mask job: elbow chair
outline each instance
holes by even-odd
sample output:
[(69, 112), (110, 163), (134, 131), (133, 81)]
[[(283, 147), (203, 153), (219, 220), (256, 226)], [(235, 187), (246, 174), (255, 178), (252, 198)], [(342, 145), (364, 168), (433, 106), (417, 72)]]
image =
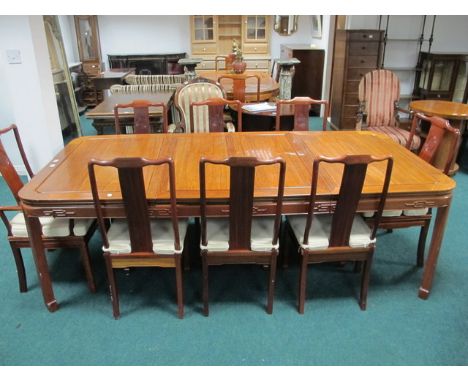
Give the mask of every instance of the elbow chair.
[[(430, 129), (425, 141), (418, 155), (422, 159), (447, 174), (451, 167), (460, 137), (460, 131), (452, 127), (447, 120), (437, 117), (428, 117), (420, 113), (415, 113), (413, 118), (410, 139), (411, 139), (421, 121), (426, 121), (430, 123)], [(432, 215), (432, 211), (428, 208), (421, 209), (399, 210), (384, 210), (382, 217), (378, 223), (379, 228), (390, 230), (397, 228), (403, 228), (417, 226), (421, 227), (418, 244), (416, 265), (421, 268), (424, 264), (425, 245)], [(368, 224), (375, 226), (377, 224), (373, 212), (364, 212), (363, 215), (366, 219)], [(448, 144), (448, 150), (442, 152), (442, 142), (445, 140)], [(449, 155), (445, 154), (447, 151)]]
[[(270, 267), (268, 286), (267, 313), (272, 314), (279, 237), (284, 189), (286, 164), (282, 157), (269, 160), (260, 160), (254, 157), (231, 157), (224, 160), (213, 160), (202, 158), (200, 162), (200, 198), (201, 248), (203, 283), (203, 312), (206, 317), (209, 313), (208, 296), (208, 269), (210, 265), (239, 264), (260, 264)], [(260, 166), (274, 167), (279, 167), (278, 184), (275, 217), (252, 216), (257, 209), (254, 202), (255, 171)], [(220, 208), (228, 211), (229, 218), (207, 218), (209, 209), (215, 207), (212, 203), (208, 204), (206, 197), (206, 180), (207, 166), (228, 166), (230, 170), (229, 198), (227, 202), (217, 203)]]
[[(175, 268), (178, 317), (183, 318), (184, 313), (181, 257), (185, 246), (180, 240), (180, 235), (185, 238), (187, 227), (187, 220), (178, 220), (176, 201), (175, 174), (174, 165), (172, 159), (150, 160), (143, 158), (116, 158), (110, 161), (104, 161), (93, 159), (88, 163), (88, 169), (91, 189), (96, 211), (97, 219), (103, 242), (103, 248), (114, 318), (118, 319), (120, 315), (119, 297), (114, 269), (122, 269), (134, 267), (170, 267)], [(167, 164), (170, 199), (170, 219), (158, 218), (151, 217), (146, 197), (143, 170), (147, 166), (162, 166)], [(107, 228), (98, 191), (98, 183), (95, 166), (116, 168), (118, 172), (120, 188), (125, 212), (125, 219), (113, 219), (109, 229)]]
[[(301, 258), (298, 303), (298, 310), (300, 314), (304, 314), (304, 309), (307, 284), (307, 265), (317, 263), (351, 261), (363, 263), (359, 304), (362, 310), (366, 310), (368, 287), (373, 254), (375, 246), (376, 226), (371, 230), (360, 215), (356, 213), (362, 190), (368, 166), (375, 162), (387, 162), (385, 176), (381, 193), (377, 195), (378, 207), (375, 217), (376, 223), (380, 220), (388, 191), (393, 164), (393, 160), (391, 156), (377, 157), (365, 155), (351, 155), (335, 158), (320, 157), (314, 160), (308, 211), (307, 216), (288, 216), (287, 219), (290, 233), (292, 231), (299, 245), (299, 250)], [(321, 175), (320, 167), (341, 164), (344, 168), (340, 187), (335, 206), (331, 212), (326, 214), (317, 214), (313, 212), (316, 206), (318, 180)], [(326, 173), (326, 169), (322, 172)]]
[(398, 112), (403, 112), (411, 115), (409, 110), (402, 109), (398, 104), (400, 96), (400, 85), (398, 77), (392, 72), (388, 70), (381, 69), (372, 71), (363, 76), (359, 84), (358, 92), (359, 104), (360, 104), (357, 119), (356, 130), (364, 129), (385, 134), (398, 143), (415, 152), (420, 147), (421, 141), (419, 135), (414, 135), (410, 141), (410, 132), (399, 127), (399, 117)]
[[(0, 206), (0, 216), (6, 228), (9, 241), (17, 269), (20, 292), (27, 292), (27, 286), (26, 273), (22, 256), (21, 248), (31, 248), (25, 217), (19, 204), (20, 200), (18, 194), (23, 185), (22, 181), (6, 152), (0, 139), (0, 172), (18, 204), (14, 206)], [(89, 290), (94, 293), (96, 289), (88, 247), (88, 243), (96, 228), (96, 221), (92, 219), (76, 219), (45, 217), (38, 218), (42, 227), (42, 242), (46, 250), (75, 248), (79, 250)], [(13, 124), (8, 127), (0, 130), (0, 136), (12, 131), (14, 135), (22, 160), (30, 178), (34, 176), (25, 153), (18, 130), (17, 126)], [(15, 216), (10, 220), (4, 212), (16, 212)]]

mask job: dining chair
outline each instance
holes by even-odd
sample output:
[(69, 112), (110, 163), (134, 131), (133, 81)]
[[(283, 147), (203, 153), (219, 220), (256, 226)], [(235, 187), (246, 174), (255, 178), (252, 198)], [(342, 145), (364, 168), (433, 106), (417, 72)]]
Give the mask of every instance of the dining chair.
[(327, 100), (316, 100), (309, 97), (296, 97), (290, 100), (277, 100), (276, 103), (275, 130), (277, 131), (281, 130), (281, 116), (293, 116), (294, 121), (293, 128), (294, 131), (309, 131), (309, 112), (312, 105), (324, 105), (324, 113), (322, 119), (322, 130), (326, 132), (329, 113), (329, 104)]
[[(460, 139), (460, 131), (452, 127), (448, 121), (439, 117), (429, 117), (419, 113), (414, 113), (411, 132), (415, 132), (423, 120), (430, 124), (429, 131), (418, 155), (422, 159), (440, 170), (446, 174), (448, 174), (454, 159)], [(398, 210), (384, 210), (383, 215), (378, 224), (379, 228), (390, 230), (417, 226), (421, 227), (419, 236), (416, 265), (421, 268), (424, 264), (425, 244), (432, 217), (432, 212), (430, 208), (418, 208), (420, 209)], [(374, 212), (364, 212), (363, 215), (371, 226), (375, 224)], [(443, 145), (447, 145), (446, 149), (442, 150)], [(448, 151), (449, 155), (445, 155)]]
[[(0, 206), (0, 216), (7, 230), (7, 236), (15, 261), (18, 276), (20, 292), (27, 292), (27, 285), (26, 272), (21, 251), (22, 248), (31, 248), (25, 217), (19, 204), (20, 200), (18, 193), (24, 184), (8, 155), (0, 138), (0, 172), (18, 204), (13, 206)], [(85, 273), (89, 290), (94, 293), (96, 289), (88, 247), (88, 243), (96, 228), (96, 221), (92, 219), (76, 219), (45, 217), (40, 217), (40, 221), (42, 229), (42, 242), (46, 250), (61, 249), (70, 249), (75, 248), (79, 250)], [(17, 126), (13, 124), (8, 127), (0, 130), (0, 136), (13, 132), (22, 161), (30, 178), (34, 176), (24, 150)], [(5, 213), (16, 213), (11, 219)]]
[[(376, 239), (377, 226), (370, 230), (362, 217), (356, 213), (361, 195), (368, 167), (375, 162), (387, 162), (385, 176), (382, 180), (383, 185), (380, 193), (376, 193), (377, 209), (375, 216), (376, 223), (380, 221), (388, 190), (393, 166), (392, 156), (375, 157), (367, 155), (347, 155), (335, 158), (320, 157), (314, 160), (313, 167), (311, 189), (307, 215), (288, 216), (287, 220), (290, 228), (299, 245), (301, 259), (299, 285), (298, 310), (300, 314), (304, 313), (307, 284), (307, 268), (308, 264), (351, 261), (363, 264), (362, 271), (359, 304), (362, 310), (366, 310), (369, 280)], [(336, 204), (329, 213), (318, 214), (313, 211), (317, 208), (317, 194), (318, 180), (327, 173), (327, 166), (336, 166), (343, 165), (343, 171), (340, 188), (336, 200)]]
[[(169, 130), (180, 130), (187, 133), (209, 131), (209, 127), (198, 123), (196, 126), (192, 127), (190, 113), (190, 105), (194, 102), (202, 101), (213, 98), (226, 98), (225, 92), (219, 83), (202, 77), (199, 77), (187, 82), (181, 87), (177, 89), (173, 98), (173, 102), (176, 112), (172, 114), (176, 122), (169, 126)], [(208, 121), (208, 117), (206, 114), (203, 118), (199, 116), (198, 120)]]
[(404, 146), (412, 151), (417, 151), (421, 143), (420, 137), (416, 135), (410, 140), (410, 131), (404, 129), (399, 127), (399, 112), (405, 113), (411, 115), (411, 112), (399, 106), (400, 92), (400, 83), (398, 78), (393, 72), (383, 69), (370, 71), (363, 76), (359, 84), (358, 90), (359, 108), (357, 118), (356, 130), (368, 130), (386, 134), (396, 142)]
[(217, 80), (222, 86), (223, 82), (232, 81), (232, 95), (230, 98), (241, 101), (242, 103), (246, 102), (246, 81), (251, 78), (254, 78), (256, 81), (256, 93), (255, 91), (256, 102), (260, 102), (260, 86), (261, 80), (259, 75), (253, 74), (227, 74), (219, 75)]
[[(222, 70), (231, 70), (232, 68), (232, 64), (235, 58), (236, 57), (234, 53), (232, 53), (228, 55), (221, 55), (215, 56), (215, 71)], [(223, 65), (221, 66), (218, 64), (222, 63)]]
[(235, 132), (236, 128), (232, 122), (226, 122), (225, 114), (224, 114), (226, 106), (235, 106), (229, 110), (234, 110), (237, 114), (237, 118), (234, 119), (237, 121), (237, 131), (242, 131), (242, 103), (237, 100), (229, 100), (222, 98), (210, 98), (210, 99), (191, 103), (190, 108), (190, 124), (193, 128), (195, 132), (202, 132), (207, 128), (206, 132), (223, 132), (227, 130), (229, 132)]
[[(186, 220), (179, 220), (177, 215), (175, 177), (174, 165), (172, 159), (152, 160), (141, 158), (116, 158), (108, 161), (91, 159), (88, 165), (89, 178), (94, 202), (99, 229), (102, 237), (104, 255), (114, 318), (118, 319), (120, 315), (119, 295), (114, 270), (136, 267), (168, 267), (175, 268), (178, 317), (183, 318), (184, 313), (181, 257), (185, 246), (180, 240), (180, 234), (185, 237), (187, 226)], [(124, 207), (125, 219), (113, 219), (109, 229), (107, 228), (98, 188), (97, 172), (96, 167), (112, 167), (117, 169), (121, 195)], [(170, 198), (168, 218), (155, 218), (148, 205), (145, 188), (145, 183), (143, 171), (147, 166), (157, 167), (167, 165)]]
[[(200, 178), (201, 248), (203, 283), (203, 314), (208, 317), (209, 311), (208, 269), (210, 265), (241, 264), (261, 264), (270, 268), (268, 284), (267, 313), (272, 314), (277, 261), (279, 233), (280, 228), (284, 188), (286, 164), (282, 158), (263, 160), (252, 157), (231, 157), (224, 160), (215, 160), (200, 158)], [(277, 193), (275, 199), (274, 217), (256, 216), (262, 214), (262, 208), (258, 207), (254, 201), (254, 190), (256, 174), (256, 169), (260, 166), (266, 166), (270, 167), (279, 167)], [(229, 216), (220, 218), (207, 218), (209, 209), (217, 208), (212, 202), (208, 206), (207, 195), (207, 175), (211, 166), (229, 166), (230, 176), (229, 196), (227, 201), (218, 203), (221, 211), (225, 210)]]
[(116, 104), (114, 108), (115, 126), (115, 134), (121, 134), (121, 121), (128, 121), (128, 118), (125, 118), (125, 113), (119, 115), (119, 109), (133, 108), (133, 120), (130, 124), (133, 128), (133, 133), (140, 134), (146, 134), (151, 133), (153, 129), (149, 112), (149, 108), (162, 108), (162, 133), (168, 133), (168, 117), (166, 105), (162, 102), (155, 103), (145, 100), (138, 99), (126, 104)]

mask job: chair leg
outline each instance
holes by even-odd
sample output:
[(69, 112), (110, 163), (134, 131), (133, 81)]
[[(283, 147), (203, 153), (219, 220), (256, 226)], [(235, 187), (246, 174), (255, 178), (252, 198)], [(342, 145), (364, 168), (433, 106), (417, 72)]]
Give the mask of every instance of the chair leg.
[(108, 279), (110, 296), (112, 304), (113, 310), (113, 315), (116, 320), (120, 317), (119, 300), (118, 291), (117, 286), (115, 280), (115, 275), (114, 270), (112, 266), (112, 261), (110, 257), (105, 255), (105, 259), (107, 275)]
[(177, 296), (178, 312), (178, 316), (181, 320), (182, 319), (184, 315), (183, 291), (182, 269), (182, 262), (181, 255), (176, 255), (176, 290)]
[(21, 251), (19, 248), (15, 247), (10, 243), (14, 258), (18, 275), (19, 287), (20, 292), (23, 293), (27, 292), (27, 285), (26, 274), (23, 260), (22, 256)]
[(419, 267), (423, 267), (424, 263), (425, 245), (427, 236), (429, 229), (430, 224), (430, 220), (429, 220), (421, 227), (420, 234), (418, 243), (417, 258), (417, 266)]
[(306, 293), (307, 275), (307, 254), (303, 252), (302, 248), (301, 250), (301, 260), (300, 275), (299, 282), (298, 305), (298, 311), (300, 314), (304, 314), (304, 309)]
[(203, 314), (206, 316), (210, 315), (209, 314), (209, 310), (208, 299), (209, 295), (208, 286), (208, 265), (206, 257), (206, 253), (202, 253), (202, 268), (203, 288), (202, 295), (203, 301)]
[(267, 308), (267, 312), (268, 314), (272, 314), (274, 295), (275, 284), (276, 276), (277, 260), (278, 254), (276, 250), (274, 250), (271, 257), (270, 267), (269, 280), (268, 291)]
[(370, 255), (370, 256), (367, 260), (363, 261), (363, 267), (361, 283), (361, 287), (360, 298), (359, 303), (361, 310), (366, 310), (368, 289), (370, 277), (370, 272), (372, 264), (372, 255)]
[(80, 255), (82, 263), (84, 268), (85, 274), (87, 281), (89, 290), (93, 293), (95, 293), (96, 289), (94, 277), (92, 270), (90, 257), (89, 250), (87, 244), (88, 243), (82, 242), (79, 249), (80, 251)]

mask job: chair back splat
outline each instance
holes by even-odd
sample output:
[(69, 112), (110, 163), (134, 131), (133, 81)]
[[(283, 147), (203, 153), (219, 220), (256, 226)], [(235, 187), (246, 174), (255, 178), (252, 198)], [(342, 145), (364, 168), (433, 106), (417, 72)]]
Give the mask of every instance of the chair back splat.
[(162, 132), (167, 134), (168, 126), (167, 127), (168, 120), (167, 107), (163, 102), (155, 103), (145, 100), (134, 100), (133, 102), (126, 104), (118, 104), (114, 106), (115, 128), (116, 134), (121, 134), (121, 124), (120, 117), (124, 116), (119, 114), (119, 109), (129, 108), (133, 108), (133, 125), (134, 133), (139, 134), (147, 134), (152, 132), (150, 121), (149, 107), (154, 107), (161, 108), (162, 112)]
[(309, 97), (296, 97), (290, 100), (276, 100), (275, 130), (281, 130), (281, 117), (287, 115), (293, 115), (294, 119), (294, 125), (293, 130), (298, 131), (309, 131), (309, 112), (312, 105), (324, 105), (324, 110), (322, 126), (322, 130), (326, 131), (329, 114), (329, 104), (327, 100), (316, 100)]

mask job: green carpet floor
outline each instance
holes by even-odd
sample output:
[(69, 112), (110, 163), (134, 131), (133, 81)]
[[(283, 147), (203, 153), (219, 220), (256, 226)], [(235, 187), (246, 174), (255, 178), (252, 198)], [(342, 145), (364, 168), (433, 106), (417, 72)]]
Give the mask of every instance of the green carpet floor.
[[(210, 279), (211, 294), (210, 317), (201, 315), (201, 271), (197, 265), (184, 274), (185, 304), (185, 319), (179, 320), (176, 315), (174, 273), (169, 269), (132, 270), (128, 275), (121, 271), (118, 277), (121, 299), (121, 319), (114, 321), (107, 289), (99, 235), (95, 235), (91, 243), (92, 260), (97, 280), (97, 294), (88, 293), (77, 252), (54, 251), (47, 256), (60, 309), (51, 315), (44, 306), (31, 252), (24, 250), (29, 289), (26, 294), (19, 294), (14, 263), (2, 226), (0, 230), (0, 270), (0, 298), (2, 305), (0, 312), (0, 365), (468, 365), (468, 258), (465, 238), (468, 206), (468, 174), (460, 172), (455, 176), (457, 186), (430, 299), (423, 301), (416, 296), (423, 271), (415, 266), (418, 229), (405, 229), (379, 235), (371, 279), (367, 312), (360, 311), (357, 301), (359, 290), (358, 276), (349, 267), (317, 266), (309, 268), (308, 296), (304, 315), (298, 315), (296, 308), (298, 269), (296, 264), (278, 271), (274, 311), (272, 315), (265, 314), (267, 272), (260, 267), (214, 267)], [(0, 201), (2, 205), (15, 203), (0, 178)]]

